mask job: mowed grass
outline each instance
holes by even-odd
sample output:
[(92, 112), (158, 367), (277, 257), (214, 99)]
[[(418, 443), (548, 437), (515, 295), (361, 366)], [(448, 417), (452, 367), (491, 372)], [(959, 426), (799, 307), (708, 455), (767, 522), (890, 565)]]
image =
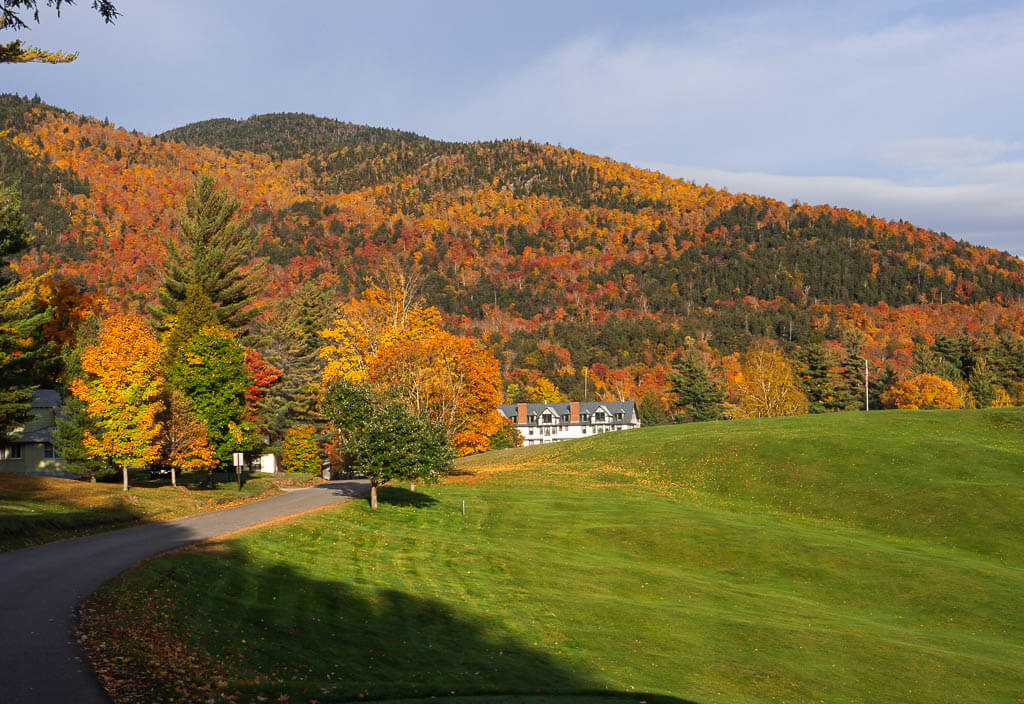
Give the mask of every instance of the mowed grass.
[(0, 472), (0, 552), (128, 526), (136, 522), (167, 520), (242, 503), (280, 493), (282, 487), (296, 486), (309, 481), (308, 477), (250, 475), (238, 492), (235, 474), (216, 474), (215, 489), (208, 489), (207, 473), (188, 473), (179, 479), (179, 487), (171, 487), (169, 479), (149, 480), (147, 474), (134, 477), (129, 492), (124, 492), (120, 484), (24, 475)]
[(438, 486), (386, 489), (377, 513), (360, 502), (152, 561), (103, 589), (82, 613), (85, 642), (99, 671), (121, 701), (183, 701), (229, 696), (244, 702), (287, 695), (292, 702), (444, 696), (494, 702), (598, 699), (595, 693), (700, 702), (1020, 702), (1024, 692), (1024, 410), (856, 413), (653, 428), (469, 458), (458, 463), (461, 474)]

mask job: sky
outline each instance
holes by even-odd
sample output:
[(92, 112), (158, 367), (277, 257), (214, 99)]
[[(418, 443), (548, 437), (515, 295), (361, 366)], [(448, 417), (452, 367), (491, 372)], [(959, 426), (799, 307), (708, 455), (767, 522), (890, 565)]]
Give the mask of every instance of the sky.
[(702, 184), (810, 203), (827, 203), (918, 225), (1024, 257), (1024, 3), (861, 0), (856, 3), (787, 2), (589, 1), (380, 0), (353, 2), (233, 0), (114, 0), (122, 15), (112, 27), (81, 1), (57, 14), (45, 6), (29, 32), (1, 32), (0, 42), (16, 37), (43, 48), (79, 51), (80, 59), (68, 65), (0, 65), (0, 91), (39, 96), (50, 104), (153, 134), (194, 121), (275, 112), (302, 112), (459, 141), (518, 137), (576, 148)]

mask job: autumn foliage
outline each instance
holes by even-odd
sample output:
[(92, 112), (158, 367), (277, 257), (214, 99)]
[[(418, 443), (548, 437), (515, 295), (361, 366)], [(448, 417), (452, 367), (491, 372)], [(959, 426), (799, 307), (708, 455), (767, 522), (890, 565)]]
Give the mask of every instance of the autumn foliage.
[(295, 427), (286, 432), (283, 443), (281, 465), (283, 471), (313, 474), (320, 472), (322, 451), (315, 427), (305, 425)]
[(163, 382), (160, 372), (160, 346), (146, 321), (136, 314), (120, 314), (106, 319), (101, 327), (98, 344), (85, 348), (81, 358), (83, 378), (74, 380), (72, 392), (87, 404), (88, 412), (97, 421), (98, 433), (87, 432), (84, 437), (85, 446), (91, 452), (125, 469), (125, 485), (127, 489), (126, 467), (146, 465), (159, 457), (158, 435), (161, 430), (155, 419), (162, 407), (159, 397)]
[(883, 403), (889, 408), (908, 409), (952, 409), (964, 407), (964, 401), (959, 391), (950, 381), (941, 378), (932, 374), (923, 373), (897, 383), (888, 389), (882, 396)]
[(805, 395), (801, 392), (792, 368), (779, 350), (763, 345), (754, 348), (743, 357), (741, 369), (730, 378), (729, 391), (736, 404), (732, 416), (739, 418), (770, 417), (804, 414), (808, 409), (808, 403)]

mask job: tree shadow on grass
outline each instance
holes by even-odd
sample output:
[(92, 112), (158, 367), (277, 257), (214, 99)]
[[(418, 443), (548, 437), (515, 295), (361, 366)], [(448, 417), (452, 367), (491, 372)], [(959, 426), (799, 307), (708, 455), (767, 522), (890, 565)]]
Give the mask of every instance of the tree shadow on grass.
[(385, 486), (378, 489), (378, 495), (381, 502), (396, 506), (421, 508), (433, 505), (438, 503), (436, 499), (424, 493), (411, 490), (395, 486)]
[[(104, 639), (126, 658), (123, 671), (111, 673), (116, 682), (132, 681), (132, 690), (141, 700), (174, 691), (202, 692), (204, 698), (234, 697), (238, 701), (277, 700), (335, 702), (358, 700), (454, 698), (475, 702), (611, 701), (693, 704), (670, 696), (614, 691), (559, 652), (556, 644), (543, 648), (525, 644), (498, 618), (465, 611), (431, 596), (366, 585), (358, 587), (347, 580), (314, 578), (288, 564), (253, 562), (245, 552), (228, 543), (189, 551), (136, 572), (106, 588), (100, 600), (104, 616), (98, 628), (120, 628), (118, 634), (92, 633), (89, 640)], [(148, 606), (156, 590), (156, 602), (172, 605), (174, 619), (162, 622)], [(162, 653), (192, 653), (188, 660), (164, 659)], [(164, 635), (154, 640), (154, 622)]]

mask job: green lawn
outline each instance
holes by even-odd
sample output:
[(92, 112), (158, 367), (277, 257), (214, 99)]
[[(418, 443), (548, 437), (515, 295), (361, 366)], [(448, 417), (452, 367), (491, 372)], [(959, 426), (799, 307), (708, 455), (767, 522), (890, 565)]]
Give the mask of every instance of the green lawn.
[(379, 512), (357, 503), (156, 560), (104, 588), (82, 613), (86, 641), (98, 669), (122, 701), (157, 701), (233, 695), (241, 702), (288, 695), (291, 702), (443, 696), (467, 702), (616, 701), (595, 697), (597, 692), (652, 701), (735, 702), (1020, 702), (1024, 691), (1024, 409), (986, 411), (853, 413), (643, 429), (564, 444), (493, 453), (460, 461), (462, 475), (414, 494), (401, 486), (384, 490)]
[(298, 486), (311, 480), (304, 475), (249, 475), (239, 493), (235, 474), (215, 474), (215, 489), (209, 489), (206, 472), (187, 473), (179, 479), (179, 487), (171, 487), (169, 479), (150, 480), (147, 472), (133, 476), (130, 492), (122, 491), (119, 475), (116, 483), (101, 482), (93, 483), (78, 480), (7, 473), (0, 473), (0, 552), (128, 526), (138, 522), (167, 520), (246, 502), (280, 493), (282, 487)]

